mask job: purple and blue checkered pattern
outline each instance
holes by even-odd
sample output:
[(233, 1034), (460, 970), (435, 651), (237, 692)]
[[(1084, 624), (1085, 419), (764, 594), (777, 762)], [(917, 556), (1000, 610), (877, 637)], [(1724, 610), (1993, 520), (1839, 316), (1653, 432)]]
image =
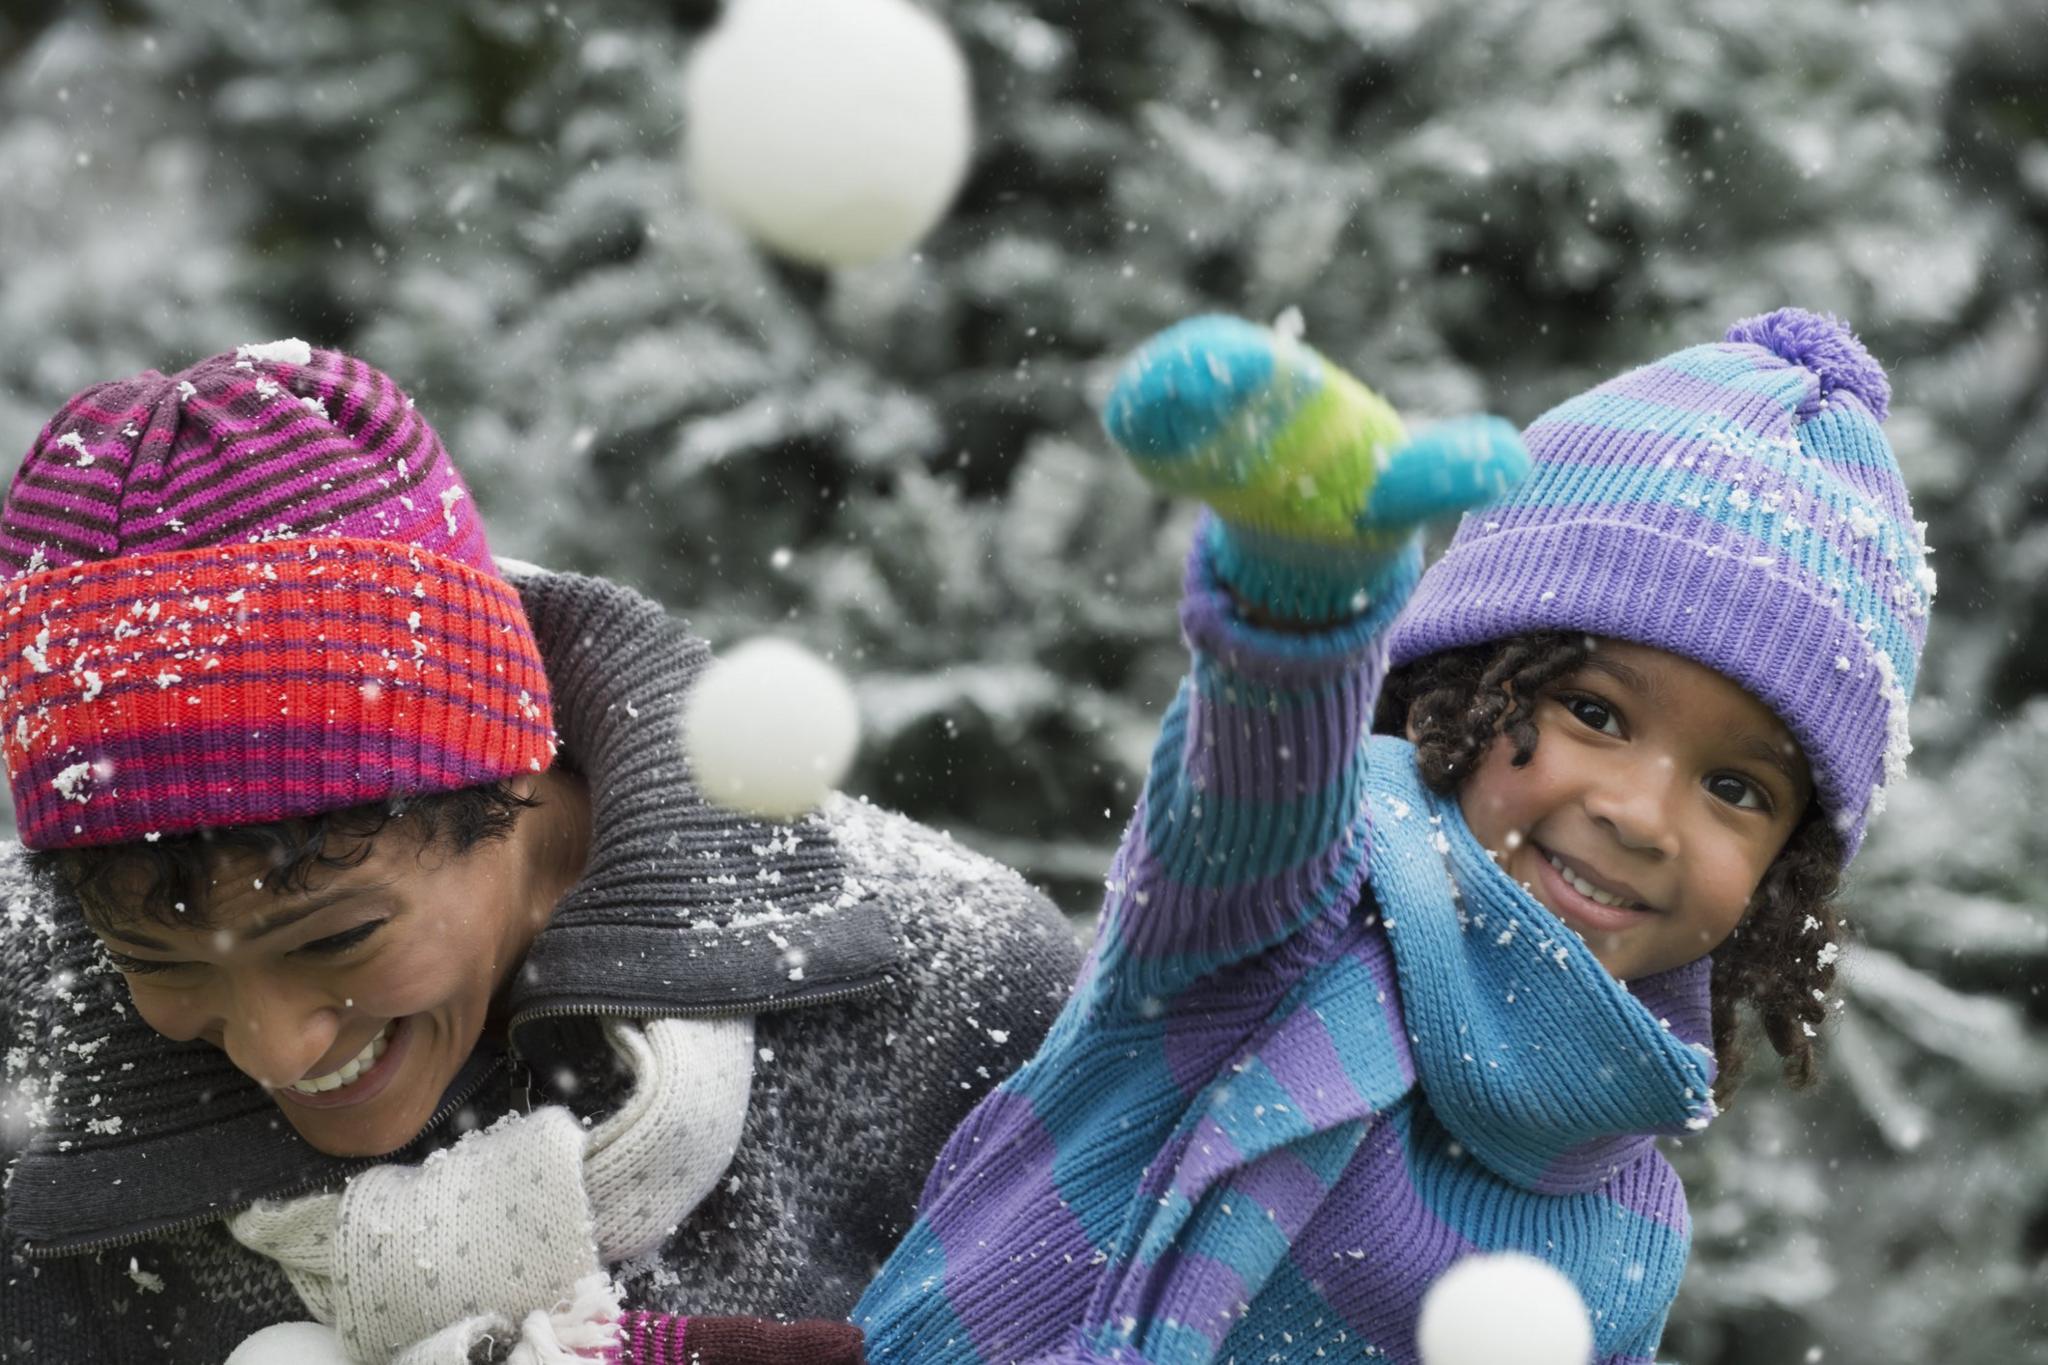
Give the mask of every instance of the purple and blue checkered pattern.
[(1524, 432), (1535, 472), (1502, 501), (1466, 515), (1446, 555), (1425, 574), (1392, 640), (1394, 664), (1539, 629), (1574, 630), (1651, 645), (1700, 662), (1741, 684), (1783, 719), (1806, 751), (1822, 802), (1853, 853), (1910, 751), (1906, 720), (1936, 582), (1897, 462), (1881, 429), (1891, 396), (1883, 370), (1842, 323), (1801, 310), (1785, 309), (1735, 324), (1722, 343), (1689, 348), (1576, 396), (1540, 417)]
[(916, 1223), (854, 1311), (875, 1362), (1142, 1362), (1416, 1360), (1415, 1329), (1422, 1293), (1453, 1261), (1478, 1250), (1538, 1255), (1572, 1278), (1590, 1309), (1600, 1365), (1650, 1362), (1686, 1261), (1689, 1229), (1682, 1186), (1654, 1147), (1653, 1134), (1700, 1129), (1712, 1115), (1707, 961), (1625, 987), (1608, 976), (1581, 941), (1489, 860), (1449, 799), (1424, 789), (1404, 740), (1366, 737), (1397, 597), (1347, 627), (1297, 636), (1240, 623), (1217, 579), (1210, 537), (1198, 535), (1181, 616), (1194, 663), (1161, 729), (1145, 791), (1112, 871), (1097, 943), (1074, 994), (1037, 1056), (991, 1094), (952, 1137), (926, 1185)]

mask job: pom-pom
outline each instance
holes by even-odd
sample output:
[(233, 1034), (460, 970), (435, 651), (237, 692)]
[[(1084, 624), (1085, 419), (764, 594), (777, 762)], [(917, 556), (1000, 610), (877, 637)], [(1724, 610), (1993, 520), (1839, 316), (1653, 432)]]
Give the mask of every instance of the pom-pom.
[(1423, 1298), (1418, 1327), (1418, 1350), (1425, 1365), (1587, 1365), (1594, 1345), (1586, 1308), (1571, 1280), (1542, 1260), (1517, 1253), (1473, 1255), (1455, 1264), (1432, 1285)]
[(816, 807), (844, 776), (859, 741), (858, 710), (852, 690), (838, 670), (791, 641), (766, 638), (746, 642), (713, 662), (693, 687), (683, 710), (682, 739), (698, 785), (707, 797), (730, 809), (768, 819), (790, 820)]
[(1727, 330), (1726, 341), (1755, 344), (1817, 375), (1822, 398), (1838, 390), (1856, 394), (1879, 422), (1887, 416), (1891, 388), (1884, 369), (1846, 324), (1832, 316), (1789, 307), (1737, 321)]
[(719, 25), (698, 45), (685, 75), (686, 156), (697, 190), (777, 252), (823, 267), (859, 264), (905, 252), (937, 222), (961, 185), (969, 157), (972, 123), (967, 65), (948, 29), (906, 0), (735, 0)]
[(343, 1349), (335, 1330), (315, 1322), (292, 1322), (264, 1328), (244, 1339), (227, 1358), (226, 1365), (352, 1365), (351, 1358)]

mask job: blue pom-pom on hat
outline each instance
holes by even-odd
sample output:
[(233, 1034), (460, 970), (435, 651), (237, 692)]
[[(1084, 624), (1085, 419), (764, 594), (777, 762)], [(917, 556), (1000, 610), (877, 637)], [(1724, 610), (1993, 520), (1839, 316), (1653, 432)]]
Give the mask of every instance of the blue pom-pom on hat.
[(1844, 322), (1832, 316), (1793, 307), (1786, 307), (1737, 321), (1725, 333), (1726, 342), (1756, 344), (1792, 364), (1808, 370), (1818, 378), (1821, 400), (1838, 390), (1855, 394), (1880, 423), (1887, 417), (1891, 388), (1883, 367)]

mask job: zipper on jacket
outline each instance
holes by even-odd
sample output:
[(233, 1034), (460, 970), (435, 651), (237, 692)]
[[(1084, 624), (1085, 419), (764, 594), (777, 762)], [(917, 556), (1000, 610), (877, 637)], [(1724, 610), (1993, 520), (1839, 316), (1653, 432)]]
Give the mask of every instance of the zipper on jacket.
[[(142, 1242), (161, 1236), (187, 1231), (228, 1218), (259, 1201), (252, 1201), (128, 1233), (55, 1248), (34, 1243), (23, 1244), (27, 1260), (52, 1260), (71, 1256), (88, 1255)], [(502, 1056), (485, 1068), (471, 1085), (444, 1100), (414, 1138), (413, 1144), (431, 1133), (478, 1094), (506, 1065)], [(302, 1183), (259, 1198), (263, 1200), (289, 1200), (327, 1187), (329, 1181), (322, 1179)], [(359, 1159), (336, 1174), (343, 1182), (381, 1163), (370, 1159)]]
[[(669, 1018), (715, 1018), (762, 1014), (764, 1002), (751, 1002), (686, 1008), (611, 1005), (599, 1004), (544, 1007), (513, 1014), (506, 1028), (512, 1055), (525, 1059), (515, 1040), (521, 1027), (535, 1021), (594, 1016), (646, 1020)], [(793, 1002), (806, 1006), (835, 1004), (878, 992), (890, 984), (891, 976), (885, 972), (861, 983), (798, 998)]]

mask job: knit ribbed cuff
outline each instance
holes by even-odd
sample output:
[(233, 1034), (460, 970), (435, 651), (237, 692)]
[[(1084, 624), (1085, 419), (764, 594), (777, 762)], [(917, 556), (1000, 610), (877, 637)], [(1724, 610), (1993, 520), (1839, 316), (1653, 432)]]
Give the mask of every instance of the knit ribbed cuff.
[(686, 1317), (664, 1313), (628, 1312), (621, 1317), (617, 1365), (799, 1365), (864, 1365), (864, 1337), (859, 1329), (847, 1323), (821, 1320), (780, 1323), (748, 1317)]
[(1206, 515), (1198, 534), (1219, 579), (1243, 602), (1279, 620), (1309, 626), (1335, 625), (1362, 615), (1389, 596), (1410, 589), (1420, 572), (1420, 538), (1412, 532), (1385, 545), (1346, 546), (1287, 537)]
[(517, 592), (501, 579), (448, 557), (376, 540), (301, 538), (126, 557), (41, 571), (10, 582), (0, 623), (0, 728), (22, 842), (34, 848), (113, 844), (201, 828), (263, 823), (410, 794), (454, 790), (550, 766), (555, 749), (547, 676)]

